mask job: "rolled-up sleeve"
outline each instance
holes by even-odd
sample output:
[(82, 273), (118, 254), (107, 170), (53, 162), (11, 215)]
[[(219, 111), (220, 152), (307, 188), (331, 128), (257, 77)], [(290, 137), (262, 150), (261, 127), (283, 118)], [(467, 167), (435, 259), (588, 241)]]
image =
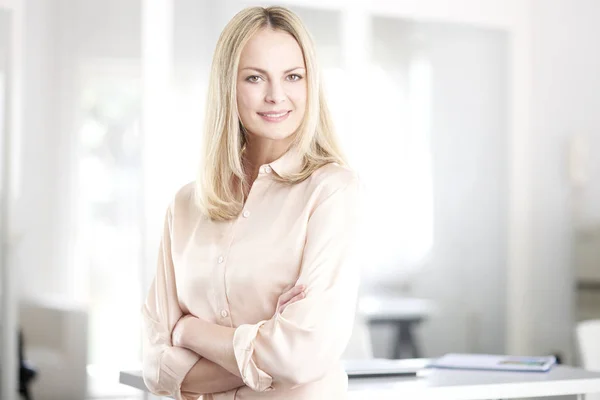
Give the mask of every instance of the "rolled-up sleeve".
[(181, 384), (188, 372), (200, 358), (196, 353), (180, 347), (172, 346), (171, 333), (175, 325), (182, 315), (177, 296), (175, 277), (171, 251), (172, 210), (169, 206), (165, 220), (159, 253), (156, 274), (149, 290), (142, 312), (144, 322), (143, 337), (143, 378), (146, 385), (152, 393), (162, 396), (172, 396), (176, 398), (186, 400), (195, 399), (199, 396), (181, 392)]
[(360, 212), (360, 181), (353, 176), (351, 182), (330, 191), (314, 209), (308, 221), (306, 242), (304, 248), (301, 269), (297, 283), (306, 285), (305, 298), (288, 306), (283, 312), (268, 320), (253, 324), (241, 325), (235, 330), (233, 342), (235, 355), (241, 376), (247, 386), (256, 391), (267, 391), (277, 387), (293, 387), (321, 379), (341, 357), (349, 341), (354, 321), (359, 280), (359, 271), (357, 259), (353, 254), (357, 248), (357, 228)]

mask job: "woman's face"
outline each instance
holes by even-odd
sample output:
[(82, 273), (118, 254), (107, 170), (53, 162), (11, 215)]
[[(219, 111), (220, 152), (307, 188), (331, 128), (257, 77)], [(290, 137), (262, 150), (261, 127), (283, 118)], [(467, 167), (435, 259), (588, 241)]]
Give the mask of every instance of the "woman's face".
[(297, 130), (303, 119), (305, 112), (307, 94), (306, 71), (301, 48), (291, 35), (282, 31), (265, 28), (254, 35), (245, 46), (241, 54), (237, 78), (237, 105), (240, 118), (249, 135), (274, 140), (280, 140), (288, 138)]

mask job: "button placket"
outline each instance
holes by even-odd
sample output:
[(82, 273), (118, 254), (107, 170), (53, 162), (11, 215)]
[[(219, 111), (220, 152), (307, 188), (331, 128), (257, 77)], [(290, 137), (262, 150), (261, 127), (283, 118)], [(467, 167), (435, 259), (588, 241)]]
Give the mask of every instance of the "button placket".
[[(220, 270), (222, 286), (224, 290), (216, 305), (217, 318), (219, 317), (226, 323), (232, 324), (232, 316), (230, 306), (227, 297), (227, 269), (229, 262), (231, 248), (235, 238), (236, 230), (239, 224), (245, 224), (239, 217), (233, 221), (225, 243), (227, 243), (224, 249), (224, 253), (218, 257), (217, 262), (221, 266)], [(274, 182), (267, 178), (266, 174), (270, 174), (273, 170), (269, 165), (259, 167), (259, 176), (252, 186), (244, 207), (241, 213), (241, 217), (245, 219), (249, 218), (252, 213), (247, 207), (252, 207), (254, 197), (258, 196), (256, 192), (262, 193)]]
[(229, 261), (231, 248), (235, 230), (235, 223), (230, 222), (228, 227), (224, 235), (223, 240), (220, 244), (220, 249), (214, 264), (216, 267), (214, 274), (215, 278), (218, 282), (218, 290), (215, 290), (216, 298), (215, 311), (217, 318), (223, 319), (226, 324), (230, 325), (229, 317), (230, 317), (228, 298), (227, 297), (227, 269)]
[(252, 212), (248, 208), (253, 201), (252, 200), (256, 195), (256, 191), (264, 191), (264, 185), (268, 185), (269, 181), (264, 179), (266, 178), (265, 174), (268, 174), (267, 170), (272, 171), (269, 166), (261, 166), (259, 169), (259, 175), (252, 185), (249, 192), (245, 202), (243, 210), (240, 215), (244, 218), (249, 218)]

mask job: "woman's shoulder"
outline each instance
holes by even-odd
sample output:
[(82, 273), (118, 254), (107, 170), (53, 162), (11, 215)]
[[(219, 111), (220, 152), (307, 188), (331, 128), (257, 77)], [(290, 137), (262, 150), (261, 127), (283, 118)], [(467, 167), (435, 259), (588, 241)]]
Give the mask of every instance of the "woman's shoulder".
[(173, 214), (188, 214), (196, 209), (195, 196), (195, 190), (196, 186), (195, 181), (191, 181), (178, 188), (172, 198), (170, 206)]
[(336, 163), (329, 163), (314, 171), (310, 178), (309, 178), (314, 187), (325, 193), (332, 193), (336, 191), (350, 187), (358, 189), (361, 187), (361, 183), (358, 173), (354, 170), (348, 167), (340, 165)]

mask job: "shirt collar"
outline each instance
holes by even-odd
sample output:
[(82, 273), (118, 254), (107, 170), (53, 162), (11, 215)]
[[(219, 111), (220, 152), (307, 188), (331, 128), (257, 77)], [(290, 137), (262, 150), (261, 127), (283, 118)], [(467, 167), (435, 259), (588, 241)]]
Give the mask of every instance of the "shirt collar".
[(279, 176), (290, 175), (294, 174), (299, 173), (302, 169), (304, 162), (302, 154), (294, 147), (292, 147), (278, 159), (268, 164)]

